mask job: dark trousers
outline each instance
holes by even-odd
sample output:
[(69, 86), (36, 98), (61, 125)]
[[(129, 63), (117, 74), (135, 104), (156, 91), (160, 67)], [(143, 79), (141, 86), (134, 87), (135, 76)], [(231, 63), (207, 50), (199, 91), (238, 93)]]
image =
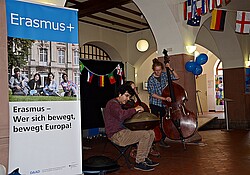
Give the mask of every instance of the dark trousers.
[(151, 112), (152, 113), (157, 116), (160, 116), (160, 128), (162, 135), (162, 140), (165, 140), (166, 136), (166, 134), (164, 132), (162, 127), (163, 125), (162, 126), (163, 117), (165, 117), (166, 113), (166, 109), (165, 107), (161, 107), (156, 105), (151, 104), (149, 105)]

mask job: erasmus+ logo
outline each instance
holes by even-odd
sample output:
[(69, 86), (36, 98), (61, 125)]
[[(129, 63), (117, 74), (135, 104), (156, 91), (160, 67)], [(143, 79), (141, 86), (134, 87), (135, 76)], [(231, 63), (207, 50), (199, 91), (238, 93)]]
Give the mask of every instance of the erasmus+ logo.
[(78, 43), (78, 14), (77, 10), (49, 6), (36, 4), (32, 3), (13, 0), (7, 0), (6, 3), (6, 9), (8, 36), (11, 37), (22, 38), (36, 40), (44, 40), (57, 42)]
[(68, 29), (70, 33), (74, 28), (71, 23), (67, 24), (66, 24), (62, 22), (56, 22), (48, 20), (38, 19), (34, 19), (23, 17), (18, 14), (14, 13), (12, 13), (11, 12), (10, 17), (11, 15), (10, 20), (11, 25), (23, 26), (37, 28), (43, 29), (47, 29), (57, 31), (62, 31), (62, 32)]

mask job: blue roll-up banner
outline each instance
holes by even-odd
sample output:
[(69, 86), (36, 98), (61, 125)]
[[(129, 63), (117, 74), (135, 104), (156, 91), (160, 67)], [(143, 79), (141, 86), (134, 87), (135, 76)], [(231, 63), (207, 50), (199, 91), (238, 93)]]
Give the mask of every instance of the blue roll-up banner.
[[(26, 70), (28, 74), (24, 75), (19, 69), (20, 76), (22, 74), (31, 82), (37, 73), (38, 74), (43, 76), (44, 83), (39, 83), (39, 89), (33, 94), (31, 88), (35, 88), (37, 84), (33, 87), (23, 79), (22, 84), (18, 84), (18, 90), (11, 86), (12, 90), (9, 95), (9, 120), (10, 126), (8, 174), (34, 175), (76, 175), (82, 174), (82, 158), (80, 101), (79, 87), (73, 86), (73, 74), (79, 72), (79, 65), (73, 63), (73, 56), (67, 56), (69, 61), (64, 63), (63, 68), (61, 63), (52, 59), (40, 60), (38, 54), (32, 54), (32, 61), (29, 57), (26, 65), (19, 66), (21, 70)], [(71, 53), (73, 48), (78, 44), (78, 26), (77, 11), (65, 8), (60, 8), (21, 1), (10, 0), (6, 0), (7, 23), (8, 37), (21, 38), (35, 40), (44, 40), (56, 45), (58, 41)], [(52, 95), (44, 93), (46, 90), (45, 78), (49, 78), (49, 73), (53, 73), (53, 78), (54, 86), (57, 91)], [(62, 70), (66, 72), (72, 80), (70, 84), (66, 86), (64, 81), (60, 81)], [(70, 86), (73, 93), (70, 97), (65, 95), (66, 91), (63, 87), (67, 88)], [(58, 57), (57, 50), (50, 49), (50, 57)], [(13, 69), (11, 69), (12, 76), (9, 80), (13, 83), (21, 82), (16, 82)], [(37, 46), (33, 45), (31, 49), (37, 50)], [(24, 95), (14, 93), (16, 91)], [(53, 61), (53, 66), (47, 66), (52, 64)]]
[(34, 40), (43, 40), (59, 42), (78, 43), (78, 11), (73, 9), (61, 8), (25, 2), (12, 0), (6, 0), (6, 11), (8, 36), (12, 37), (29, 39)]

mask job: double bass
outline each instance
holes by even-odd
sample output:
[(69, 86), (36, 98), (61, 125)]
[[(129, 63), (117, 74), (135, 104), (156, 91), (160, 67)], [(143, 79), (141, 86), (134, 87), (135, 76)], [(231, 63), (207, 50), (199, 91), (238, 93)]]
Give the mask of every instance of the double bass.
[[(185, 144), (185, 139), (189, 138), (190, 137), (194, 134), (196, 130), (198, 125), (197, 121), (197, 117), (195, 113), (190, 111), (185, 107), (185, 103), (187, 100), (187, 94), (183, 87), (176, 83), (172, 82), (170, 71), (169, 67), (166, 67), (167, 74), (168, 78), (168, 85), (163, 89), (162, 96), (165, 97), (171, 97), (171, 102), (164, 102), (166, 105), (168, 109), (165, 109), (168, 111), (165, 117), (163, 117), (162, 125), (163, 129), (164, 132), (169, 139), (176, 140), (181, 140), (184, 146), (184, 149), (186, 149)], [(163, 52), (164, 56), (164, 63), (166, 64), (170, 62), (169, 57), (165, 48)]]

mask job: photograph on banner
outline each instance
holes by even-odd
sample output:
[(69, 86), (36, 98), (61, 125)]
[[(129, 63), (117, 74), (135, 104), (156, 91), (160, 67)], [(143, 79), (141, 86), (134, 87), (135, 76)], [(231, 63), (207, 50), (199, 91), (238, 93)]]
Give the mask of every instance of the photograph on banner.
[(77, 100), (79, 96), (80, 81), (79, 62), (79, 46), (76, 44), (72, 44), (38, 40), (32, 40), (8, 37), (8, 66), (9, 78), (8, 76), (9, 84), (9, 101), (60, 101)]

